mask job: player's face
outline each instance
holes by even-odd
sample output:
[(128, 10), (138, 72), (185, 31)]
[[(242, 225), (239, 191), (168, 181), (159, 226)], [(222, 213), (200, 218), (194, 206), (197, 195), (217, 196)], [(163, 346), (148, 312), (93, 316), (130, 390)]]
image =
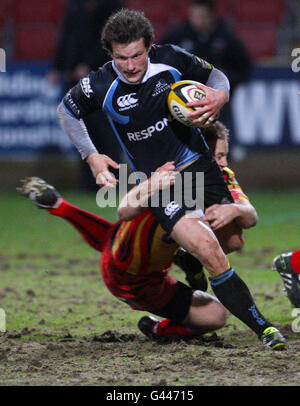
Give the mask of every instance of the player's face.
[(227, 166), (228, 166), (227, 155), (228, 157), (228, 144), (226, 140), (218, 139), (216, 143), (214, 155), (217, 163), (221, 169)]
[(145, 46), (142, 37), (140, 40), (132, 42), (128, 44), (123, 44), (115, 42), (112, 42), (112, 57), (117, 67), (122, 74), (126, 80), (132, 83), (136, 83), (141, 82), (144, 76), (148, 66), (148, 54), (150, 46), (148, 50)]

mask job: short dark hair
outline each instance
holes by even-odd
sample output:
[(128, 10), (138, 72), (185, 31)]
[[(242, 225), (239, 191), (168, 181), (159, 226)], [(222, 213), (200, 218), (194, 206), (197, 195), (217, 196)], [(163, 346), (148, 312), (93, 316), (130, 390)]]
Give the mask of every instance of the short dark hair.
[(143, 38), (145, 47), (148, 48), (152, 43), (154, 39), (154, 32), (153, 27), (149, 20), (145, 16), (143, 12), (126, 9), (121, 9), (110, 16), (105, 25), (102, 32), (101, 39), (102, 47), (110, 53), (112, 52), (112, 42), (115, 42), (123, 44), (128, 44)]
[(205, 139), (205, 140), (213, 152), (215, 151), (216, 143), (218, 139), (225, 140), (228, 144), (229, 140), (229, 130), (222, 122), (218, 121), (216, 121), (212, 126), (204, 128), (201, 129), (201, 131)]
[(213, 0), (193, 0), (191, 4), (193, 6), (197, 6), (197, 5), (206, 7), (207, 8), (212, 11), (216, 10), (215, 9), (215, 1)]

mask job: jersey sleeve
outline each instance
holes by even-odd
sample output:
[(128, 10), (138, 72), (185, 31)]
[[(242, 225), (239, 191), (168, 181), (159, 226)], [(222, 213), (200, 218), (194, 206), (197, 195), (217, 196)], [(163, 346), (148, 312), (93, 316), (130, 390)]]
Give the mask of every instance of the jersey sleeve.
[(63, 99), (64, 106), (75, 118), (80, 119), (85, 117), (89, 114), (99, 109), (100, 105), (93, 91), (92, 86), (92, 82), (95, 72), (92, 72), (87, 76), (83, 78), (71, 89), (68, 92)]
[(241, 200), (239, 199), (249, 200), (247, 196), (243, 191), (236, 178), (234, 172), (230, 169), (226, 167), (222, 169), (222, 171), (225, 182), (231, 194), (234, 201)]
[(176, 45), (170, 45), (172, 49), (174, 55), (174, 59), (178, 69), (182, 74), (182, 80), (194, 80), (204, 84), (208, 81), (209, 76), (213, 69), (213, 65), (197, 56), (190, 53)]

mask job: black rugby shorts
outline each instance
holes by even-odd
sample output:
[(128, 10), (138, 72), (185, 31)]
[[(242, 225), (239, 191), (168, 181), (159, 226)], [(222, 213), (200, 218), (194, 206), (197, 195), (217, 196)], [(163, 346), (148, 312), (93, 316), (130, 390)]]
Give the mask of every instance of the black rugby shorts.
[[(220, 169), (212, 155), (211, 150), (204, 154), (196, 161), (184, 169), (180, 173), (181, 179), (180, 184), (181, 186), (180, 193), (178, 193), (178, 187), (171, 186), (168, 193), (160, 190), (150, 198), (148, 204), (153, 214), (159, 221), (164, 230), (170, 235), (174, 226), (179, 220), (182, 217), (190, 212), (197, 210), (200, 214), (208, 207), (214, 204), (226, 204), (233, 203), (233, 199), (224, 180), (223, 175)], [(202, 194), (203, 198), (199, 199), (201, 192), (197, 183), (197, 173), (203, 173), (204, 185), (202, 185)], [(185, 195), (189, 196), (185, 200)], [(188, 185), (184, 184), (188, 181)]]

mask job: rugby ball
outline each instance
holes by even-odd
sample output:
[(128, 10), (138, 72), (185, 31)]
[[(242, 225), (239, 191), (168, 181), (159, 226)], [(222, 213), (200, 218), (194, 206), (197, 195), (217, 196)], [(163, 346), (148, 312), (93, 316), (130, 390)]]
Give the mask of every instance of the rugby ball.
[(187, 107), (185, 103), (201, 100), (205, 98), (206, 96), (205, 92), (197, 87), (196, 84), (201, 84), (195, 81), (189, 80), (185, 80), (176, 82), (171, 86), (167, 101), (169, 110), (171, 115), (177, 120), (183, 124), (187, 126), (194, 127), (200, 127), (202, 124), (195, 124), (192, 119), (187, 116), (191, 113), (197, 109), (193, 107)]

